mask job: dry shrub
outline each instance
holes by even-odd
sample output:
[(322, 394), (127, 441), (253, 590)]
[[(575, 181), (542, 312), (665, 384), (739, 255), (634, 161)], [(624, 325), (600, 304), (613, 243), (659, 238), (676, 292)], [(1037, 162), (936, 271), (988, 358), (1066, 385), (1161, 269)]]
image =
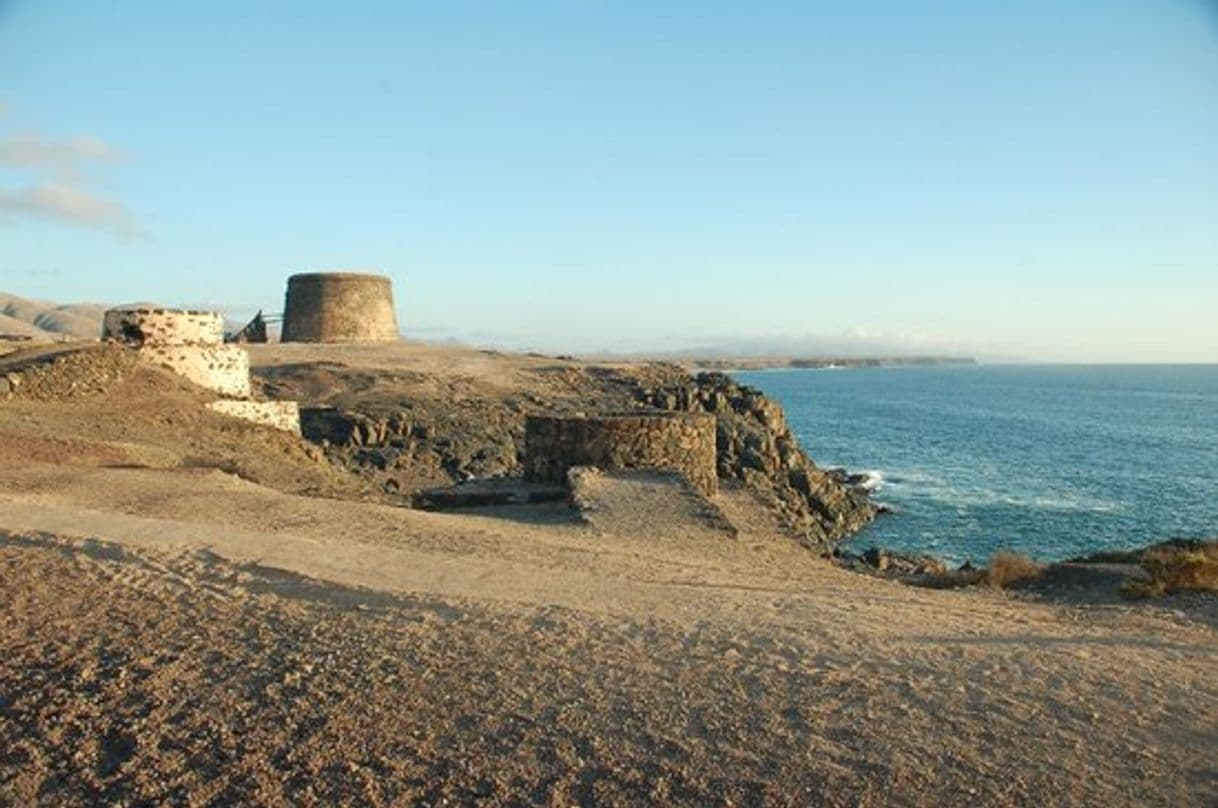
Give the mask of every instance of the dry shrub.
[(1149, 580), (1128, 579), (1121, 590), (1127, 597), (1138, 598), (1152, 597), (1181, 592), (1218, 592), (1218, 543), (1211, 542), (1193, 547), (1164, 547), (1148, 550), (1141, 558), (1141, 566), (1148, 576)]
[(1040, 576), (1044, 570), (1044, 565), (1038, 563), (1027, 555), (1006, 551), (999, 551), (992, 556), (986, 568), (984, 578), (986, 584), (992, 587), (1001, 589), (1030, 581)]

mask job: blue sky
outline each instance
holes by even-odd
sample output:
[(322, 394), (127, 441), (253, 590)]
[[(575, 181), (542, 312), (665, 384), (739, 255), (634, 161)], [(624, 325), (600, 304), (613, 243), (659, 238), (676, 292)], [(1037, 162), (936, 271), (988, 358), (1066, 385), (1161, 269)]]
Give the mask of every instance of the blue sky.
[(278, 309), (288, 273), (342, 268), (373, 269), (394, 277), (404, 325), (421, 333), (559, 350), (638, 349), (761, 337), (862, 334), (886, 343), (1068, 360), (1218, 361), (1218, 6), (1208, 0), (774, 2), (558, 0), (513, 2), (207, 3), (0, 0), (0, 290), (56, 300), (140, 300)]

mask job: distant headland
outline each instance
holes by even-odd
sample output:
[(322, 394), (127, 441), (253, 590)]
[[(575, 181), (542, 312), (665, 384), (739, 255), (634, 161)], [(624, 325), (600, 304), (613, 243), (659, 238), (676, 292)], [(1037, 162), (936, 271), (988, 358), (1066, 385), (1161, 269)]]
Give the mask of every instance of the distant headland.
[(705, 370), (755, 370), (778, 369), (846, 369), (894, 367), (974, 366), (979, 362), (973, 357), (932, 356), (828, 357), (798, 357), (766, 356), (762, 357), (737, 357), (691, 358), (686, 363)]

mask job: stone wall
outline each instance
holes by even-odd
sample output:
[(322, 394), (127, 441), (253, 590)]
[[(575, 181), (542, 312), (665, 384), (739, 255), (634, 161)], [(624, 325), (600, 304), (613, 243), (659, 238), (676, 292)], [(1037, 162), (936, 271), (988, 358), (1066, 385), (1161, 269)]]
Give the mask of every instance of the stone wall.
[(638, 390), (639, 402), (651, 408), (688, 413), (713, 413), (717, 420), (718, 477), (727, 480), (739, 480), (772, 505), (784, 523), (810, 546), (826, 549), (869, 524), (878, 511), (865, 494), (813, 463), (787, 425), (782, 407), (757, 389), (741, 385), (722, 373), (703, 373), (683, 383)]
[(300, 414), (297, 402), (291, 401), (251, 401), (219, 400), (208, 405), (213, 411), (274, 428), (299, 434), (301, 430)]
[(714, 496), (718, 489), (716, 470), (716, 419), (708, 414), (642, 412), (596, 416), (533, 415), (527, 418), (525, 428), (524, 469), (526, 478), (539, 481), (562, 482), (571, 468), (577, 466), (593, 466), (608, 470), (637, 469), (671, 470), (681, 473), (697, 491), (707, 496)]
[(289, 278), (285, 302), (282, 342), (382, 342), (399, 340), (399, 335), (394, 306), (391, 280), (383, 276), (351, 273), (312, 273), (294, 275)]
[(104, 314), (103, 339), (128, 345), (138, 351), (140, 358), (167, 368), (201, 386), (227, 396), (248, 397), (251, 393), (248, 356), (243, 349), (223, 344), (223, 321), (219, 314), (211, 312), (165, 309), (134, 308), (109, 310)]
[(226, 396), (245, 398), (251, 394), (248, 356), (244, 350), (232, 345), (176, 345), (146, 344), (136, 349), (141, 358), (169, 369), (197, 384)]
[(136, 352), (140, 359), (166, 368), (202, 387), (230, 398), (208, 404), (213, 411), (299, 434), (301, 426), (296, 402), (257, 402), (249, 400), (252, 394), (248, 354), (240, 347), (223, 343), (223, 319), (218, 313), (154, 308), (132, 308), (106, 311), (103, 323), (103, 339), (108, 342), (126, 345)]
[(215, 345), (223, 342), (223, 321), (221, 316), (216, 312), (154, 308), (122, 308), (107, 310), (104, 315), (102, 339), (107, 341), (120, 342), (135, 346), (150, 343), (169, 345)]

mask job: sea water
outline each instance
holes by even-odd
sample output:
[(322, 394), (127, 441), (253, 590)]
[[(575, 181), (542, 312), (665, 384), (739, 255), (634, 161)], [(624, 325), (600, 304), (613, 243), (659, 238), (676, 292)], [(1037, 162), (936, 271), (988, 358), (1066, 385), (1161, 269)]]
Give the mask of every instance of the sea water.
[(868, 472), (874, 499), (893, 508), (850, 542), (854, 548), (876, 545), (896, 550), (932, 553), (954, 562), (982, 562), (998, 548), (1022, 551), (1042, 560), (1057, 560), (1105, 549), (1129, 548), (1172, 537), (1218, 538), (1218, 365), (1164, 366), (981, 366), (956, 367), (757, 371), (732, 374), (741, 381), (759, 388), (783, 403), (791, 429), (817, 464)]

